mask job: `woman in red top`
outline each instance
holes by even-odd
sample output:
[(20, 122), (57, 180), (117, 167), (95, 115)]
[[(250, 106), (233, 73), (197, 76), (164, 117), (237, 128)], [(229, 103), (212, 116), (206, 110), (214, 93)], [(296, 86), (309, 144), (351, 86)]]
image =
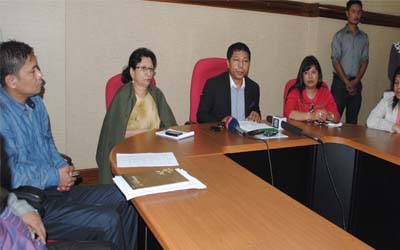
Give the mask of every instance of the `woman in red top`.
[(292, 84), (287, 93), (285, 98), (284, 111), (284, 116), (294, 120), (305, 121), (315, 121), (322, 122), (331, 121), (336, 123), (340, 121), (340, 115), (338, 112), (336, 104), (327, 85), (322, 80), (322, 73), (320, 65), (317, 59), (313, 56), (308, 56), (303, 59), (300, 67), (297, 78), (290, 81), (286, 84), (288, 85)]

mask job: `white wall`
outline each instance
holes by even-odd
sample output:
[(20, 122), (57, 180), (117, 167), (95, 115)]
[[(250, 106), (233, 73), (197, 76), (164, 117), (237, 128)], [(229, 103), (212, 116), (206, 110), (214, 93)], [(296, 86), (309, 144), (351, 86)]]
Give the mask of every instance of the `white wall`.
[(56, 139), (59, 150), (65, 152), (67, 147), (67, 142), (65, 112), (66, 101), (65, 96), (66, 85), (65, 76), (65, 11), (64, 1), (42, 0), (35, 0), (31, 1), (23, 0), (0, 0), (0, 27), (2, 30), (3, 40), (13, 39), (26, 42), (34, 48), (35, 52), (38, 57), (38, 61), (44, 75), (46, 82), (45, 102), (50, 115), (53, 135)]
[[(110, 76), (120, 72), (134, 49), (143, 46), (150, 48), (156, 53), (159, 63), (156, 76), (157, 84), (163, 91), (174, 112), (179, 124), (183, 124), (189, 117), (189, 94), (192, 69), (198, 59), (211, 56), (224, 57), (228, 46), (233, 42), (242, 41), (248, 44), (252, 52), (250, 77), (259, 83), (261, 88), (261, 110), (263, 115), (282, 113), (282, 94), (284, 85), (287, 80), (296, 76), (301, 61), (307, 54), (315, 54), (320, 61), (326, 83), (331, 84), (330, 42), (334, 33), (344, 25), (344, 21), (321, 18), (311, 18), (256, 12), (132, 0), (88, 0), (48, 1), (42, 0), (22, 1), (0, 0), (0, 27), (3, 31), (3, 39), (14, 38), (25, 41), (34, 46), (48, 83), (45, 99), (52, 121), (54, 135), (58, 147), (72, 156), (78, 168), (95, 167), (95, 152), (100, 128), (105, 113), (104, 94), (105, 83)], [(364, 80), (363, 104), (360, 119), (362, 124), (370, 110), (378, 101), (383, 90), (388, 87), (387, 72), (388, 55), (391, 43), (399, 39), (400, 29), (368, 25), (360, 25), (370, 36), (370, 64)], [(387, 1), (391, 5), (390, 12), (394, 9), (400, 10), (400, 3)], [(375, 7), (387, 6), (385, 1)]]

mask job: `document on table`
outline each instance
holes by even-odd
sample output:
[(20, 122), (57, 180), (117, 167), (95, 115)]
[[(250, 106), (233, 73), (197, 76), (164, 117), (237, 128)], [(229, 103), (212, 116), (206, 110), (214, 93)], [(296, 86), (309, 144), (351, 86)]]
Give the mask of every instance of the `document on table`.
[(129, 200), (139, 196), (147, 195), (151, 194), (168, 192), (180, 190), (191, 189), (205, 189), (206, 185), (204, 184), (196, 178), (192, 176), (183, 169), (176, 169), (177, 173), (178, 172), (187, 179), (187, 181), (169, 184), (157, 186), (143, 188), (133, 189), (126, 181), (122, 176), (115, 176), (113, 179), (114, 182), (123, 193), (128, 201)]
[(272, 127), (264, 123), (259, 123), (251, 121), (239, 121), (239, 124), (240, 128), (246, 132), (247, 132), (259, 129), (263, 129), (272, 128)]
[[(242, 129), (246, 132), (248, 132), (260, 129), (267, 129), (274, 128), (264, 123), (259, 123), (251, 121), (239, 121), (239, 125), (241, 129)], [(271, 136), (266, 136), (263, 134), (259, 134), (254, 136), (253, 138), (263, 140), (269, 139), (273, 139), (288, 138), (288, 136), (279, 132), (275, 135)]]
[(117, 161), (117, 166), (122, 168), (127, 167), (147, 167), (170, 166), (177, 166), (179, 165), (173, 153), (171, 152), (165, 152), (163, 153), (137, 153), (125, 154), (117, 153), (116, 157)]

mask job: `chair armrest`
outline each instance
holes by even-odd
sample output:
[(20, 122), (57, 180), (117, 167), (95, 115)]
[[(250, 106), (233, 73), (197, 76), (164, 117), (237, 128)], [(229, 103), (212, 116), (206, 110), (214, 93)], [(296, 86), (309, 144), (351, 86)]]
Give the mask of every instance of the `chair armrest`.
[(45, 191), (38, 188), (30, 186), (22, 186), (18, 188), (11, 191), (18, 197), (18, 199), (26, 200), (30, 205), (36, 209), (41, 216), (45, 215), (44, 214), (44, 211), (43, 204), (46, 198)]
[[(43, 217), (44, 213), (44, 211), (43, 204), (46, 199), (45, 191), (38, 188), (30, 186), (22, 186), (16, 189), (12, 190), (11, 190), (18, 198), (19, 199), (26, 200), (31, 206), (37, 210), (39, 214)], [(73, 165), (72, 160), (70, 157), (64, 154), (59, 154), (67, 161), (68, 165)]]

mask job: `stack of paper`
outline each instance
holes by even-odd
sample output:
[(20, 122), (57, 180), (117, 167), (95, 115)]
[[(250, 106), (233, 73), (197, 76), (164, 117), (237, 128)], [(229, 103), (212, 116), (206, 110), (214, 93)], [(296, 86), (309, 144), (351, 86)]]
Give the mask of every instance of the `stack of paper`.
[(133, 198), (137, 197), (151, 194), (168, 192), (172, 191), (190, 189), (205, 189), (207, 185), (205, 185), (197, 179), (192, 176), (182, 169), (177, 169), (175, 170), (188, 180), (186, 181), (156, 186), (141, 188), (133, 189), (126, 181), (122, 176), (115, 176), (113, 179), (114, 182), (122, 192), (125, 196), (127, 200), (133, 199)]

